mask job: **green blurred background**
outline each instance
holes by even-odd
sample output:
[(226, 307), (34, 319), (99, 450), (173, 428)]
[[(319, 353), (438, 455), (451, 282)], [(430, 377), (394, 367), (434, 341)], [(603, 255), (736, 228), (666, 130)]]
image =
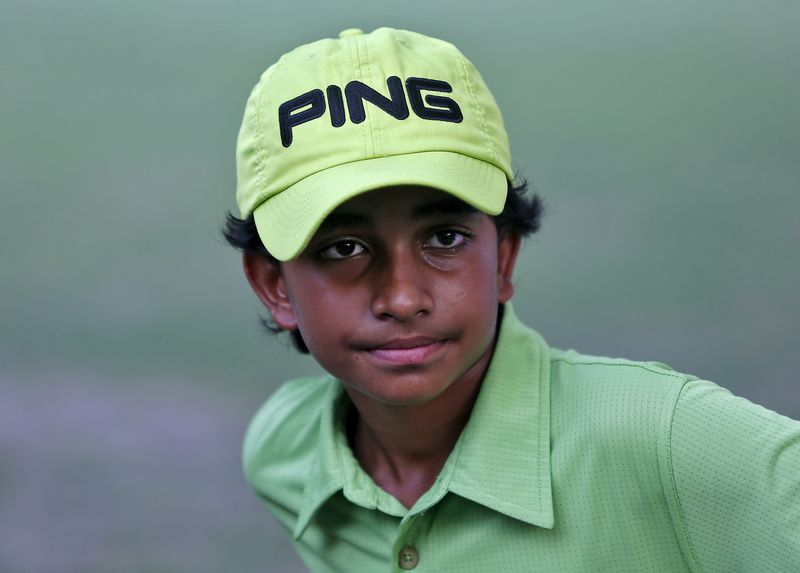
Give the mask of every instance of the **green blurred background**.
[(218, 231), (226, 211), (234, 208), (234, 144), (245, 100), (261, 72), (288, 48), (356, 26), (369, 30), (382, 25), (412, 29), (455, 42), (482, 72), (504, 111), (516, 167), (548, 201), (543, 230), (526, 245), (517, 277), (516, 309), (553, 344), (589, 353), (658, 360), (713, 381), (783, 414), (800, 418), (800, 386), (794, 366), (800, 334), (800, 263), (800, 3), (793, 0), (677, 2), (515, 2), (500, 0), (469, 6), (459, 2), (362, 3), (349, 0), (299, 3), (178, 1), (1, 0), (0, 7), (0, 263), (0, 573), (302, 571), (284, 534), (246, 487), (239, 472), (239, 442), (249, 416), (280, 381), (318, 368), (257, 328), (259, 306), (242, 277), (238, 255), (223, 244)]

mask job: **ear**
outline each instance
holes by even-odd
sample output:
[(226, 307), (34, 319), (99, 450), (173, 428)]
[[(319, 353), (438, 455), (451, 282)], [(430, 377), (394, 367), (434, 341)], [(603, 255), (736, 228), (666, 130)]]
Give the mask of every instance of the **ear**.
[(243, 266), (245, 275), (252, 289), (269, 311), (275, 323), (282, 329), (291, 331), (297, 329), (297, 321), (280, 267), (277, 263), (260, 254), (245, 252), (243, 256)]
[(510, 300), (513, 296), (514, 290), (512, 278), (515, 265), (521, 244), (521, 238), (515, 233), (506, 233), (498, 242), (498, 264), (497, 271), (498, 303), (504, 303)]

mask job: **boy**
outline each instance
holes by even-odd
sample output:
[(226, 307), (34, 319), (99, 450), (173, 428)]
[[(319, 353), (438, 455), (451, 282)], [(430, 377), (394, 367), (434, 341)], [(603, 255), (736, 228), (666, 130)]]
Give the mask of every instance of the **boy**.
[(248, 481), (290, 533), (310, 571), (406, 571), (793, 571), (800, 565), (800, 425), (663, 365), (585, 356), (549, 348), (541, 337), (518, 321), (511, 306), (513, 270), (522, 237), (536, 230), (541, 205), (514, 184), (507, 139), (496, 103), (474, 67), (450, 44), (414, 33), (383, 28), (366, 35), (357, 29), (295, 49), (266, 71), (248, 101), (237, 147), (238, 200), (244, 219), (229, 217), (226, 237), (242, 251), (246, 278), (269, 311), (274, 328), (291, 332), (298, 347), (309, 351), (331, 376), (288, 382), (264, 404), (251, 423), (244, 444), (244, 466)]

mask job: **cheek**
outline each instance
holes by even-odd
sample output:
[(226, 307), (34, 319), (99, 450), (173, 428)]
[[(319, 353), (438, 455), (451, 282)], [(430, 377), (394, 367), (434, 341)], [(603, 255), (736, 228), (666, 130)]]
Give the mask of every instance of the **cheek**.
[(482, 248), (474, 251), (459, 272), (459, 277), (457, 281), (452, 281), (450, 285), (453, 289), (458, 285), (461, 297), (469, 299), (473, 305), (497, 304), (497, 255), (492, 249)]
[(497, 262), (496, 254), (490, 249), (476, 249), (474, 254), (454, 273), (444, 277), (440, 283), (436, 298), (443, 311), (450, 316), (457, 317), (471, 324), (469, 332), (481, 337), (493, 335), (493, 326), (496, 319), (498, 301), (498, 291), (496, 266)]
[(328, 278), (316, 273), (306, 272), (301, 275), (287, 276), (287, 287), (299, 329), (306, 343), (313, 354), (324, 353), (327, 347), (340, 339), (342, 333), (351, 330), (358, 316), (358, 301), (359, 293), (357, 289), (342, 289)]

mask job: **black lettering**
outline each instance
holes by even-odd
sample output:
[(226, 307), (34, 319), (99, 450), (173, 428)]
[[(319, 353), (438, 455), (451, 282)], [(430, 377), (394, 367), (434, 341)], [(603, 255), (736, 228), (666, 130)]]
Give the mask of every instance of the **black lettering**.
[(325, 101), (323, 92), (319, 89), (314, 89), (281, 104), (278, 109), (280, 134), (281, 136), (282, 145), (287, 148), (292, 144), (293, 138), (292, 128), (304, 123), (320, 117), (325, 113)]
[(459, 105), (451, 98), (429, 94), (424, 97), (424, 102), (421, 92), (423, 90), (448, 93), (452, 93), (452, 86), (444, 81), (423, 78), (409, 77), (406, 81), (409, 102), (415, 114), (424, 119), (452, 122), (459, 123), (464, 119)]
[(345, 111), (342, 93), (341, 89), (337, 86), (333, 85), (329, 85), (326, 90), (332, 127), (341, 127), (345, 122)]
[(369, 86), (357, 80), (350, 81), (344, 89), (351, 121), (357, 124), (363, 122), (366, 118), (366, 114), (363, 101), (368, 101), (393, 117), (400, 120), (408, 118), (409, 114), (408, 108), (403, 91), (402, 81), (396, 76), (387, 78), (387, 86), (389, 90), (390, 98), (386, 97)]

